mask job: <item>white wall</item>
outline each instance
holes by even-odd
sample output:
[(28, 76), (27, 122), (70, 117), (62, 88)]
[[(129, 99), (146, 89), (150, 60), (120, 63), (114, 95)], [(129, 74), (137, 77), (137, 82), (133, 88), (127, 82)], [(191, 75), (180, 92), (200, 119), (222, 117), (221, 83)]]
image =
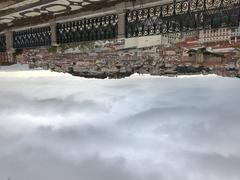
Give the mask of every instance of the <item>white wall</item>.
[[(141, 37), (127, 38), (125, 40), (125, 48), (135, 48), (133, 47), (140, 48), (149, 47), (159, 45), (167, 44), (173, 41), (174, 41), (172, 38), (174, 36), (170, 36), (168, 38), (165, 34), (165, 36), (161, 35), (154, 35), (152, 36), (145, 36)], [(175, 38), (175, 40), (176, 41), (179, 39), (177, 38)], [(171, 37), (171, 39), (170, 41), (170, 37)]]

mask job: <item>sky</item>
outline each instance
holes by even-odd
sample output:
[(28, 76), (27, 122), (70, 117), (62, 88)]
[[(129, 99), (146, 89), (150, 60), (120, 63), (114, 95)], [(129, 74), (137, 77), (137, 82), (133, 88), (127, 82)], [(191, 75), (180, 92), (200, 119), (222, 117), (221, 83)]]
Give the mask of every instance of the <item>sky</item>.
[(212, 75), (208, 76), (196, 76), (175, 78), (135, 75), (128, 78), (117, 80), (108, 79), (102, 80), (74, 77), (68, 74), (39, 70), (31, 71), (22, 66), (0, 67), (0, 179), (23, 180), (135, 180), (239, 180), (240, 174), (240, 114), (239, 110), (240, 100), (239, 92), (240, 86), (240, 80), (235, 78), (224, 78)]

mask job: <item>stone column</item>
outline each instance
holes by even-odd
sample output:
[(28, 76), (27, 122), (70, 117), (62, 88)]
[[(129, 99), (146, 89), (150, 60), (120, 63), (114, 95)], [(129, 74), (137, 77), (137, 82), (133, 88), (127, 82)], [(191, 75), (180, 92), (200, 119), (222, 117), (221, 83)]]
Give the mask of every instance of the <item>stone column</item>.
[(196, 63), (199, 64), (204, 62), (204, 55), (202, 51), (201, 50), (197, 50), (196, 55)]
[(57, 39), (56, 26), (56, 22), (55, 21), (50, 23), (51, 33), (51, 46), (57, 46)]
[(12, 50), (13, 50), (13, 32), (10, 30), (9, 30), (5, 32), (6, 40), (6, 47), (7, 51)]
[(13, 54), (15, 51), (15, 49), (13, 47), (13, 31), (9, 30), (7, 30), (6, 32), (5, 30), (6, 42), (6, 50), (8, 61), (9, 62), (14, 62)]
[(126, 36), (126, 25), (125, 27), (126, 23), (126, 11), (125, 2), (118, 4), (115, 6), (116, 12), (118, 15), (118, 33), (117, 38), (125, 38)]

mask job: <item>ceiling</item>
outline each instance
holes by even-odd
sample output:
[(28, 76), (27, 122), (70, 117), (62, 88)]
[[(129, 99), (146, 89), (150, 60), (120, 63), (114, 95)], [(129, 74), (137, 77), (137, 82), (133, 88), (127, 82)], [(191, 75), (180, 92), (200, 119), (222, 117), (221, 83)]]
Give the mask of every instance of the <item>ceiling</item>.
[(86, 8), (97, 4), (104, 3), (108, 3), (112, 0), (25, 0), (21, 1), (17, 1), (17, 2), (12, 1), (0, 2), (0, 26), (6, 25), (9, 26), (13, 25), (15, 22), (24, 19), (29, 19), (40, 16), (49, 16), (53, 17), (62, 14), (66, 13), (70, 13), (74, 11), (80, 11), (86, 9)]

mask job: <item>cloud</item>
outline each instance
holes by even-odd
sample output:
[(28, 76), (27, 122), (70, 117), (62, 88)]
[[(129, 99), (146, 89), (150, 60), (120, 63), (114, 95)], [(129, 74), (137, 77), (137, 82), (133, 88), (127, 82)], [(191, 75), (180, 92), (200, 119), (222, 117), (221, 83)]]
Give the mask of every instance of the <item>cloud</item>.
[(10, 176), (14, 179), (48, 179), (46, 180), (55, 179), (63, 180), (68, 179), (83, 179), (90, 180), (97, 179), (101, 180), (108, 179), (113, 179), (113, 178), (117, 180), (126, 179), (128, 180), (137, 179), (134, 175), (134, 173), (130, 172), (125, 166), (124, 159), (119, 158), (109, 159), (101, 159), (97, 154), (87, 158), (80, 162), (75, 164), (64, 160), (58, 157), (54, 154), (52, 154), (47, 151), (43, 149), (37, 148), (36, 149), (32, 148), (33, 149), (25, 149), (19, 152), (13, 156), (7, 156), (0, 158), (4, 163), (0, 164), (2, 178)]
[(52, 73), (45, 71), (23, 71), (17, 72), (13, 70), (0, 73), (0, 160), (0, 180), (9, 178), (19, 180), (33, 179), (38, 180), (43, 179), (74, 180), (78, 179), (91, 180), (147, 180), (151, 179), (172, 180), (198, 180), (202, 179), (215, 180), (234, 180), (240, 177), (238, 170), (240, 166), (239, 122), (240, 116), (238, 109), (240, 100), (238, 93), (240, 86), (238, 79), (224, 78), (213, 76), (185, 78), (171, 78), (144, 76), (133, 76), (129, 78), (118, 80), (109, 80), (85, 79), (64, 74)]

